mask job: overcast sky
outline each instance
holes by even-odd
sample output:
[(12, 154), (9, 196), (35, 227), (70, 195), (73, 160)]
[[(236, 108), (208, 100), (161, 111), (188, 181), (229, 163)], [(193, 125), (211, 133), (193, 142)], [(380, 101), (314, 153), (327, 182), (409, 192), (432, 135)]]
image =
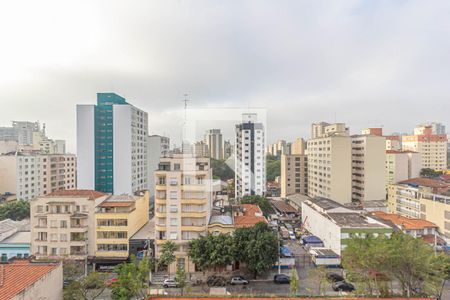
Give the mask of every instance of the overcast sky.
[(289, 140), (299, 136), (309, 137), (309, 123), (316, 121), (345, 121), (354, 133), (365, 127), (383, 125), (387, 133), (411, 131), (418, 122), (437, 121), (450, 126), (450, 1), (260, 1), (148, 1), (18, 1), (0, 1), (0, 125), (8, 125), (11, 120), (38, 120), (47, 124), (47, 131), (51, 137), (67, 139), (69, 151), (76, 150), (76, 103), (95, 103), (97, 92), (113, 91), (127, 98), (129, 102), (149, 112), (149, 131), (153, 134), (167, 134), (176, 140), (180, 135), (183, 94), (189, 93), (191, 108), (218, 107), (255, 107), (267, 109), (267, 131), (269, 143), (281, 138)]

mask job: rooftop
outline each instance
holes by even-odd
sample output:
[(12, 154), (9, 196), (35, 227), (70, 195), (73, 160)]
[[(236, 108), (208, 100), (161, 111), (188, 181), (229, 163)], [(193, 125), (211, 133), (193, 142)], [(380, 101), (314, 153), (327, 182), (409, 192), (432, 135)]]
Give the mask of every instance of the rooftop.
[(272, 200), (271, 202), (272, 204), (279, 212), (288, 214), (291, 213), (296, 213), (298, 212), (295, 208), (283, 201)]
[(31, 242), (31, 232), (29, 231), (19, 231), (15, 233), (2, 241), (0, 241), (1, 244), (30, 244)]
[(418, 178), (414, 178), (399, 182), (399, 184), (412, 184), (420, 186), (430, 187), (433, 188), (448, 188), (449, 186), (449, 184), (439, 180), (427, 178), (423, 178), (419, 177)]
[(44, 276), (57, 268), (60, 264), (48, 263), (33, 263), (27, 260), (15, 260), (5, 264), (0, 264), (0, 300), (4, 300), (11, 299), (18, 294), (30, 286)]
[(395, 154), (410, 153), (417, 153), (419, 152), (407, 150), (386, 150), (386, 154)]
[(309, 200), (314, 204), (318, 206), (324, 210), (329, 210), (341, 207), (344, 207), (340, 204), (330, 199), (321, 197), (315, 197)]
[(46, 195), (45, 197), (80, 197), (87, 198), (90, 200), (94, 200), (103, 196), (107, 195), (105, 193), (93, 190), (59, 190), (61, 191), (56, 191)]
[(262, 212), (258, 205), (251, 204), (242, 204), (237, 206), (237, 209), (242, 208), (242, 215), (235, 215), (234, 218), (234, 223), (236, 227), (251, 227), (255, 225), (260, 222), (262, 222), (267, 223), (267, 219), (262, 215)]
[(418, 230), (428, 228), (436, 228), (439, 227), (435, 224), (431, 222), (425, 220), (419, 219), (412, 219), (396, 214), (391, 214), (383, 212), (373, 212), (373, 215), (383, 220), (389, 221), (391, 222), (402, 229), (407, 230)]
[(211, 215), (209, 222), (210, 226), (212, 224), (233, 225), (233, 220), (231, 216), (231, 215), (222, 214), (220, 215)]
[(357, 212), (348, 212), (344, 213), (327, 213), (328, 217), (334, 221), (338, 226), (346, 228), (389, 228), (391, 227), (383, 223), (379, 222), (374, 219), (369, 218), (362, 214)]
[(129, 239), (132, 240), (154, 240), (155, 236), (155, 220), (156, 219), (152, 218), (140, 229)]

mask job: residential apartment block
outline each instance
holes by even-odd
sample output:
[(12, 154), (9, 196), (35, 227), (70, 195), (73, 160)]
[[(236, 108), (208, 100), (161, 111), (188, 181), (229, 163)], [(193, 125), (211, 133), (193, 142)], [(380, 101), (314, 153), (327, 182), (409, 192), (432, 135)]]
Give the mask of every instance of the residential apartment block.
[(385, 138), (380, 135), (354, 135), (351, 137), (352, 147), (352, 201), (361, 202), (375, 200), (384, 200), (386, 197), (385, 174)]
[(304, 155), (306, 152), (306, 148), (307, 144), (305, 140), (302, 138), (297, 138), (291, 145), (291, 154), (295, 154)]
[(247, 195), (264, 195), (266, 191), (266, 166), (265, 143), (265, 133), (263, 124), (258, 122), (256, 114), (242, 114), (242, 123), (236, 125), (235, 167), (235, 197), (239, 199)]
[(422, 168), (421, 159), (421, 155), (417, 152), (410, 151), (392, 150), (386, 150), (386, 163), (385, 167), (386, 173), (386, 191), (390, 184), (392, 184), (409, 179), (419, 177)]
[(212, 130), (208, 130), (205, 134), (205, 142), (208, 147), (209, 152), (208, 156), (214, 159), (218, 160), (223, 159), (224, 155), (223, 150), (223, 145), (222, 134), (220, 130), (221, 129), (210, 129)]
[[(307, 141), (308, 167), (308, 195), (311, 197), (325, 197), (343, 203), (348, 203), (352, 201), (352, 142), (350, 136), (348, 136), (348, 128), (343, 124), (339, 124), (331, 125), (327, 123), (323, 123), (316, 123), (312, 125), (312, 133), (316, 138)], [(329, 130), (324, 130), (326, 126)]]
[(395, 184), (389, 185), (388, 192), (388, 205), (389, 211), (409, 218), (418, 218), (432, 222), (438, 226), (440, 232), (448, 238), (450, 238), (450, 185), (442, 181), (425, 178), (415, 178), (407, 180)]
[(17, 199), (30, 200), (38, 196), (48, 194), (57, 190), (70, 189), (75, 189), (77, 185), (76, 180), (76, 156), (72, 154), (59, 155), (29, 154), (16, 152), (5, 155), (0, 155), (0, 193), (10, 192), (17, 195)]
[(54, 192), (45, 196), (37, 197), (30, 201), (31, 249), (32, 254), (39, 258), (45, 258), (49, 257), (56, 258), (68, 258), (78, 260), (82, 260), (95, 254), (95, 206), (108, 198), (107, 194), (90, 190), (64, 190)]
[(281, 155), (281, 172), (280, 177), (281, 197), (286, 197), (293, 194), (307, 194), (308, 190), (308, 163), (306, 155), (296, 154), (297, 155), (292, 154), (290, 155)]
[(126, 102), (125, 98), (113, 93), (97, 93), (97, 105), (77, 105), (77, 144), (78, 166), (78, 186), (82, 189), (88, 189), (117, 194), (132, 194), (137, 191), (148, 189), (147, 152), (148, 120), (147, 113)]
[(148, 173), (147, 177), (148, 179), (148, 190), (150, 194), (150, 198), (153, 199), (154, 197), (154, 191), (155, 183), (153, 179), (154, 177), (154, 172), (158, 169), (159, 161), (160, 163), (160, 158), (168, 155), (170, 151), (170, 139), (171, 138), (157, 135), (152, 135), (147, 138), (148, 159), (147, 157), (148, 169), (147, 167)]
[(391, 135), (389, 136), (385, 136), (386, 142), (386, 150), (401, 150), (402, 148), (401, 140), (401, 136), (395, 135)]
[(430, 126), (422, 126), (414, 129), (414, 135), (404, 136), (402, 138), (402, 149), (418, 152), (421, 154), (422, 168), (430, 168), (436, 170), (445, 170), (447, 167), (447, 150), (448, 142), (446, 134), (433, 134), (432, 127)]
[(276, 142), (276, 143), (268, 145), (266, 151), (267, 154), (270, 155), (278, 157), (281, 157), (281, 155), (290, 154), (288, 147), (288, 145), (285, 140), (280, 140)]
[(124, 195), (112, 195), (97, 205), (95, 209), (95, 228), (95, 242), (94, 257), (93, 262), (97, 264), (114, 264), (123, 262), (127, 260), (129, 256), (129, 241), (132, 236), (148, 223), (149, 219), (149, 195), (148, 191), (139, 191), (132, 195), (122, 194)]
[(169, 239), (177, 244), (177, 250), (175, 253), (177, 261), (169, 267), (173, 273), (178, 265), (185, 268), (186, 272), (194, 272), (195, 266), (190, 260), (187, 254), (187, 249), (189, 241), (207, 233), (208, 222), (210, 217), (212, 198), (212, 170), (210, 167), (210, 159), (203, 157), (194, 157), (190, 155), (175, 154), (171, 157), (163, 157), (155, 174), (156, 187), (155, 192), (155, 249), (156, 257), (160, 256), (160, 246)]

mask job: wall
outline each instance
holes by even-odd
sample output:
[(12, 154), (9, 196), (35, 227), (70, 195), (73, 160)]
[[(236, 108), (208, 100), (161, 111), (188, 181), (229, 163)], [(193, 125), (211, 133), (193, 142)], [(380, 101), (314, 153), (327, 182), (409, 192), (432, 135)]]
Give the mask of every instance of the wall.
[(77, 182), (77, 187), (80, 189), (84, 189), (95, 190), (95, 128), (94, 113), (95, 105), (77, 105)]

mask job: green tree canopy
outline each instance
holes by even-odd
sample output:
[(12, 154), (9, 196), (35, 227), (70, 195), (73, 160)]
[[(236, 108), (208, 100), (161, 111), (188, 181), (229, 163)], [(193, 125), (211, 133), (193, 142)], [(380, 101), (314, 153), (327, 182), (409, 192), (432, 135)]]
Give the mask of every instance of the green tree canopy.
[(280, 160), (275, 157), (266, 156), (266, 179), (269, 181), (273, 181), (278, 176), (280, 176), (281, 172), (281, 164)]
[(211, 158), (211, 163), (213, 178), (222, 179), (220, 180), (225, 181), (229, 179), (233, 179), (235, 174), (233, 170), (227, 165), (225, 160), (218, 160)]
[(177, 249), (177, 245), (172, 241), (165, 241), (161, 246), (161, 251), (160, 249), (161, 254), (158, 263), (162, 265), (167, 266), (170, 275), (170, 266), (176, 259), (176, 257), (174, 253)]
[(188, 254), (197, 267), (203, 270), (219, 267), (224, 267), (230, 264), (234, 261), (234, 242), (233, 237), (227, 234), (220, 234), (218, 235), (209, 235), (190, 241)]
[(423, 168), (422, 170), (421, 168), (420, 175), (421, 177), (432, 178), (436, 178), (442, 175), (442, 172), (440, 171), (436, 171), (430, 168)]
[(149, 272), (151, 267), (151, 263), (149, 259), (145, 258), (139, 261), (138, 262), (133, 254), (130, 263), (123, 263), (115, 267), (115, 271), (118, 275), (117, 280), (112, 286), (112, 295), (113, 299), (130, 299), (134, 297), (138, 297), (140, 299), (144, 298), (145, 294), (144, 289), (148, 287), (149, 277)]
[(107, 275), (102, 273), (96, 272), (92, 272), (87, 276), (82, 278), (74, 281), (67, 286), (64, 290), (64, 300), (79, 300), (81, 299), (86, 300), (94, 300), (102, 294), (106, 287), (105, 282), (107, 278)]
[(8, 202), (0, 205), (0, 220), (10, 219), (15, 221), (19, 221), (28, 218), (30, 218), (30, 203), (27, 201), (22, 200), (18, 200), (16, 201)]

